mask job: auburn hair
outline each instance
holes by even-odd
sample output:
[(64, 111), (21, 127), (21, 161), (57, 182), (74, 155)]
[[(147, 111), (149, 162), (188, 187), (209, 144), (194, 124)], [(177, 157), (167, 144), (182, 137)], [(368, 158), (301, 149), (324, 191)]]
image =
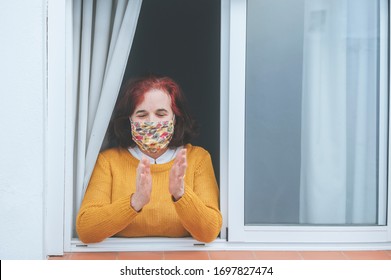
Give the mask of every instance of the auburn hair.
[(144, 95), (149, 91), (155, 89), (164, 91), (171, 97), (171, 108), (175, 116), (174, 133), (168, 147), (178, 147), (189, 143), (198, 133), (198, 126), (191, 116), (189, 112), (185, 97), (179, 85), (172, 79), (168, 77), (148, 76), (127, 80), (122, 87), (114, 109), (113, 116), (109, 128), (109, 138), (112, 146), (119, 146), (125, 148), (132, 147), (136, 145), (132, 139), (130, 121), (129, 119), (138, 105), (144, 100)]

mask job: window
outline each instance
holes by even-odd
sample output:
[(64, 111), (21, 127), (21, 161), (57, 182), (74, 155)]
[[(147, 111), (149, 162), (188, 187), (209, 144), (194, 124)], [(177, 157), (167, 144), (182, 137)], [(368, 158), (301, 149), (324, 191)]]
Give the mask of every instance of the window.
[[(248, 0), (246, 8), (244, 1), (235, 1), (241, 8), (235, 16), (233, 30), (242, 29), (233, 35), (241, 44), (235, 54), (241, 53), (237, 63), (241, 68), (232, 67), (235, 76), (239, 76), (237, 89), (230, 92), (230, 103), (240, 105), (231, 109), (235, 117), (240, 116), (240, 120), (236, 121), (235, 128), (244, 127), (230, 136), (240, 151), (235, 151), (230, 147), (231, 158), (239, 159), (230, 163), (232, 170), (241, 170), (240, 178), (230, 178), (243, 188), (232, 187), (229, 191), (238, 194), (229, 206), (242, 210), (234, 217), (230, 217), (230, 228), (234, 225), (232, 240), (237, 241), (277, 240), (294, 241), (328, 241), (387, 240), (386, 216), (387, 182), (386, 170), (388, 101), (388, 23), (387, 1), (363, 1), (359, 3), (348, 1), (290, 1)], [(247, 20), (247, 25), (242, 24), (244, 16)]]
[[(95, 123), (94, 116), (91, 122), (87, 113), (97, 111), (95, 120), (102, 114), (101, 105), (91, 106), (95, 102), (93, 96), (95, 84), (99, 84), (104, 79), (114, 70), (116, 77), (121, 77), (121, 70), (125, 72), (123, 82), (132, 77), (148, 74), (156, 74), (167, 75), (173, 78), (181, 85), (188, 100), (192, 112), (201, 125), (201, 135), (193, 144), (204, 146), (211, 153), (217, 176), (219, 175), (220, 107), (220, 0), (210, 1), (178, 1), (174, 0), (158, 1), (144, 0), (138, 15), (137, 29), (134, 36), (126, 69), (107, 69), (114, 63), (106, 63), (106, 69), (98, 76), (94, 63), (99, 64), (99, 60), (94, 57), (95, 48), (100, 50), (107, 42), (97, 42), (102, 36), (94, 36), (94, 32), (105, 32), (115, 34), (115, 28), (116, 17), (110, 19), (106, 14), (107, 22), (99, 22), (99, 16), (109, 9), (118, 10), (120, 1), (115, 6), (107, 2), (101, 3), (91, 2), (90, 6), (85, 5), (81, 6), (73, 2), (73, 11), (75, 26), (82, 25), (81, 33), (73, 33), (73, 41), (78, 47), (81, 43), (80, 54), (76, 46), (74, 55), (80, 58), (73, 62), (75, 74), (79, 70), (79, 81), (73, 81), (75, 85), (74, 92), (79, 94), (73, 106), (78, 106), (76, 113), (76, 133), (73, 122), (69, 123), (69, 133), (74, 134), (78, 142), (75, 146), (76, 153), (75, 168), (76, 187), (70, 197), (73, 203), (71, 222), (65, 230), (70, 236), (68, 240), (71, 245), (68, 250), (78, 246), (91, 246), (79, 243), (75, 230), (74, 223), (82, 197), (81, 187), (85, 187), (94, 162), (90, 147), (92, 142), (94, 148), (102, 135), (106, 122)], [(109, 108), (113, 103), (113, 98), (104, 97), (105, 81), (103, 81), (101, 97), (95, 98), (95, 100), (105, 98), (107, 102), (98, 101)], [(106, 96), (119, 91), (109, 82), (110, 91), (106, 90)], [(82, 73), (84, 66), (92, 64), (91, 69), (87, 69), (86, 74)], [(109, 26), (111, 20), (114, 32), (101, 27)], [(107, 59), (111, 59), (111, 40), (107, 40), (110, 44)], [(87, 10), (90, 19), (85, 26)], [(123, 242), (114, 239), (103, 242)], [(123, 8), (126, 16), (128, 9), (125, 4)], [(83, 40), (88, 43), (85, 52)], [(142, 242), (141, 238), (129, 242)], [(91, 43), (93, 47), (89, 45), (88, 38), (92, 38)], [(87, 75), (86, 84), (82, 79)], [(128, 7), (131, 3), (142, 1), (129, 1)], [(88, 143), (85, 148), (80, 143)], [(75, 19), (80, 19), (81, 23), (77, 23)], [(107, 116), (108, 109), (103, 113)], [(88, 96), (88, 102), (83, 96)]]
[[(249, 243), (252, 248), (265, 248), (264, 242), (271, 242), (280, 248), (286, 248), (292, 244), (305, 248), (310, 242), (317, 248), (325, 248), (330, 243), (355, 243), (362, 247), (365, 243), (389, 244), (391, 233), (391, 207), (387, 207), (391, 197), (387, 189), (389, 168), (389, 107), (389, 1), (336, 1), (298, 0), (292, 1), (250, 0), (192, 1), (194, 14), (181, 13), (179, 9), (185, 9), (183, 1), (146, 1), (139, 18), (145, 21), (146, 33), (157, 32), (160, 37), (151, 38), (137, 30), (124, 77), (151, 72), (176, 76), (194, 107), (192, 111), (203, 127), (199, 144), (211, 150), (220, 184), (220, 198), (224, 221), (220, 239), (210, 245), (216, 248), (233, 248)], [(72, 66), (72, 0), (48, 1), (48, 75), (48, 177), (46, 230), (48, 255), (60, 254), (64, 251), (161, 250), (193, 247), (194, 241), (189, 239), (173, 244), (172, 240), (143, 238), (134, 240), (112, 238), (102, 243), (86, 247), (74, 238), (73, 226), (75, 199), (73, 149), (74, 136), (69, 133), (76, 121), (73, 117), (72, 77), (74, 73)], [(330, 99), (335, 119), (329, 127), (332, 131), (320, 135), (337, 135), (327, 151), (332, 154), (328, 169), (320, 168), (322, 176), (328, 177), (324, 170), (339, 170), (351, 192), (364, 177), (369, 193), (363, 197), (367, 208), (357, 207), (370, 216), (356, 220), (351, 213), (344, 216), (349, 218), (342, 221), (333, 216), (331, 220), (304, 220), (301, 201), (313, 201), (309, 192), (302, 196), (304, 167), (308, 166), (304, 160), (314, 136), (304, 127), (309, 125), (311, 107), (305, 107), (307, 98), (311, 96), (308, 86), (324, 91), (324, 97)], [(176, 5), (172, 12), (183, 17), (192, 33), (180, 34), (187, 31), (170, 20), (149, 21), (148, 14), (155, 12), (151, 5)], [(334, 29), (333, 20), (346, 16), (348, 11), (350, 22), (345, 22), (344, 28)], [(214, 6), (213, 11), (208, 10), (208, 21), (197, 15), (207, 3)], [(179, 41), (182, 35), (187, 35), (186, 48), (175, 49), (172, 44)], [(318, 63), (315, 58), (338, 64), (334, 71)], [(180, 69), (194, 63), (198, 64), (192, 70), (190, 79)], [(147, 45), (167, 38), (171, 41), (161, 48)], [(352, 193), (346, 192), (350, 198), (346, 202), (353, 210), (355, 204)], [(346, 36), (343, 47), (335, 43), (336, 36)], [(326, 69), (329, 74), (326, 80), (315, 80)], [(209, 95), (213, 96), (208, 108), (200, 111)], [(335, 123), (339, 124), (344, 135), (334, 133)], [(346, 112), (343, 118), (333, 110), (337, 107)], [(339, 94), (329, 95), (336, 91), (324, 90), (333, 85)], [(206, 92), (196, 79), (206, 81)], [(164, 26), (171, 31), (163, 33), (159, 28)], [(346, 166), (343, 172), (333, 164)], [(359, 154), (356, 149), (364, 149), (367, 153)], [(334, 154), (336, 146), (342, 152)], [(326, 109), (321, 105), (316, 112)], [(343, 95), (345, 103), (338, 100)], [(316, 44), (323, 37), (324, 43)], [(180, 59), (172, 59), (177, 53)], [(213, 142), (207, 140), (212, 135)]]

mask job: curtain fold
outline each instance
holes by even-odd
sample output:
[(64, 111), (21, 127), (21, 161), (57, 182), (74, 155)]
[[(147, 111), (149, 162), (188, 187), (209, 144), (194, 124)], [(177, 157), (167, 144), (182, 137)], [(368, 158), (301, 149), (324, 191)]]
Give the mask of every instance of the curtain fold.
[(302, 110), (300, 206), (300, 223), (319, 224), (375, 224), (377, 209), (377, 143), (378, 61), (379, 46), (378, 23), (378, 1), (366, 0), (305, 0), (305, 11)]
[(81, 1), (74, 1), (73, 13), (74, 67), (74, 75), (75, 113), (75, 166), (75, 216), (78, 210), (102, 144), (119, 91), (128, 59), (134, 36), (141, 7), (142, 0), (119, 0), (115, 1), (99, 0), (85, 0)]

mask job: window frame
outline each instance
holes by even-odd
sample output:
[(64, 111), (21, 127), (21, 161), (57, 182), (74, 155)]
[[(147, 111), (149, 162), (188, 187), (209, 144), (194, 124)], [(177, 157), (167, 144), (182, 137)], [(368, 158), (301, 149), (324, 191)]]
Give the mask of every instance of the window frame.
[[(228, 174), (229, 198), (228, 205), (237, 211), (230, 212), (229, 219), (230, 230), (229, 241), (238, 242), (276, 242), (305, 243), (340, 242), (349, 243), (382, 242), (386, 243), (391, 241), (391, 207), (387, 207), (387, 221), (385, 226), (356, 226), (352, 227), (346, 226), (278, 226), (274, 225), (256, 226), (245, 226), (244, 219), (244, 177), (245, 119), (245, 92), (246, 86), (245, 82), (246, 74), (246, 32), (247, 0), (231, 0), (232, 6), (230, 28), (230, 66), (229, 119), (229, 126), (236, 129), (229, 130), (230, 147), (236, 147), (229, 149), (229, 165)], [(382, 60), (380, 81), (381, 87), (380, 113), (381, 117), (380, 130), (380, 166), (379, 177), (385, 190), (390, 182), (386, 174), (390, 172), (390, 165), (387, 161), (387, 153), (390, 160), (390, 148), (389, 125), (389, 116), (388, 112), (389, 104), (388, 96), (390, 96), (389, 87), (390, 77), (388, 48), (382, 48), (381, 56), (387, 58)], [(384, 199), (379, 200), (379, 207), (385, 207), (387, 202), (391, 200), (391, 192), (384, 193), (384, 191), (378, 195)], [(388, 28), (385, 19), (381, 24), (381, 32), (387, 35), (390, 27), (390, 20), (388, 19)], [(388, 0), (388, 14), (390, 14), (390, 5)], [(388, 39), (388, 46), (390, 46), (390, 37)], [(380, 10), (387, 14), (386, 9)], [(384, 46), (387, 42), (381, 42)]]
[[(47, 136), (47, 161), (48, 187), (45, 195), (47, 203), (47, 212), (45, 221), (46, 241), (46, 255), (61, 255), (65, 252), (96, 251), (125, 250), (141, 250), (146, 251), (151, 250), (150, 242), (157, 244), (152, 249), (153, 251), (162, 246), (165, 250), (202, 248), (205, 244), (201, 244), (192, 238), (175, 238), (167, 240), (163, 238), (133, 239), (110, 238), (98, 244), (84, 244), (77, 238), (72, 237), (74, 229), (72, 225), (74, 206), (73, 151), (74, 131), (73, 108), (74, 104), (73, 91), (73, 73), (72, 64), (73, 52), (72, 17), (73, 9), (72, 0), (63, 0), (59, 1), (48, 1), (48, 36), (47, 40), (48, 44), (47, 56), (48, 60), (48, 110), (47, 117), (48, 121)], [(221, 6), (223, 25), (221, 45), (221, 57), (226, 56), (221, 61), (221, 69), (227, 69), (227, 58), (228, 50), (226, 41), (228, 37), (228, 19), (227, 14), (230, 1), (222, 0)], [(220, 154), (221, 181), (220, 186), (221, 192), (220, 202), (223, 218), (227, 212), (227, 205), (226, 201), (227, 193), (226, 181), (227, 159), (227, 152)], [(222, 151), (227, 151), (227, 121), (221, 130), (221, 143)], [(225, 242), (226, 234), (227, 219), (224, 218), (221, 234), (212, 244), (221, 244)], [(221, 119), (225, 120), (228, 113), (227, 108), (228, 98), (221, 98)], [(221, 91), (227, 91), (226, 80), (227, 71), (221, 73)]]
[(65, 174), (65, 153), (66, 149), (65, 136), (66, 106), (64, 106), (67, 91), (66, 88), (66, 26), (65, 22), (66, 18), (66, 9), (67, 1), (47, 1), (47, 43), (46, 47), (47, 57), (47, 108), (46, 113), (47, 119), (46, 123), (45, 152), (45, 169), (47, 184), (44, 195), (45, 207), (44, 226), (45, 246), (44, 250), (47, 255), (62, 255), (64, 251), (64, 232)]
[[(221, 114), (220, 133), (220, 206), (223, 217), (223, 224), (220, 237), (210, 244), (200, 243), (191, 238), (177, 238), (173, 239), (157, 238), (139, 238), (135, 239), (111, 238), (97, 244), (84, 244), (76, 238), (72, 238), (73, 197), (74, 193), (73, 168), (73, 129), (72, 108), (73, 104), (72, 89), (73, 74), (72, 63), (72, 0), (47, 1), (47, 108), (45, 169), (47, 184), (45, 191), (45, 255), (61, 255), (65, 252), (138, 251), (177, 250), (213, 250), (236, 249), (298, 250), (315, 249), (319, 250), (342, 249), (352, 250), (361, 249), (391, 249), (391, 207), (388, 207), (388, 225), (379, 230), (375, 230), (375, 235), (381, 235), (381, 242), (374, 243), (370, 240), (356, 239), (357, 243), (331, 241), (326, 244), (323, 239), (310, 238), (316, 229), (305, 232), (306, 242), (295, 240), (286, 241), (276, 238), (271, 242), (259, 242), (259, 238), (253, 238), (247, 234), (252, 231), (248, 228), (245, 235), (242, 229), (236, 228), (238, 217), (244, 214), (244, 209), (235, 208), (236, 201), (243, 199), (243, 192), (238, 194), (233, 190), (243, 188), (244, 165), (233, 164), (233, 162), (244, 162), (244, 148), (235, 136), (243, 137), (240, 141), (244, 141), (244, 99), (240, 97), (245, 85), (245, 49), (241, 44), (245, 31), (245, 14), (246, 0), (221, 0), (221, 64), (220, 77), (221, 91), (220, 110)], [(388, 168), (380, 172), (391, 174), (390, 160), (390, 150), (380, 160), (388, 162)], [(277, 237), (289, 229), (278, 228), (267, 228)], [(383, 101), (383, 110), (389, 108), (389, 100)], [(381, 136), (387, 139), (389, 148), (391, 144), (389, 133)], [(390, 81), (391, 75), (390, 70), (388, 75), (380, 78)], [(238, 233), (244, 236), (239, 240), (232, 239)], [(388, 204), (391, 199), (391, 192), (388, 192)], [(385, 66), (390, 65), (390, 56)], [(389, 83), (386, 89), (389, 97)], [(362, 234), (366, 234), (367, 230), (363, 229)], [(387, 178), (390, 186), (391, 178)], [(337, 229), (337, 235), (342, 233)], [(239, 115), (235, 114), (239, 108)], [(390, 20), (387, 27), (390, 28)]]

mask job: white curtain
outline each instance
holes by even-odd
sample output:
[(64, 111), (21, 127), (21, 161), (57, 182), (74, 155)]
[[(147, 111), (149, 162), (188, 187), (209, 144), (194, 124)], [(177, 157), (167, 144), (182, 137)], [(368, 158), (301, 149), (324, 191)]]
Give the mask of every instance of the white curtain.
[(305, 4), (302, 112), (300, 206), (300, 223), (321, 224), (376, 224), (377, 203), (377, 118), (379, 45), (378, 24), (378, 1), (368, 0), (306, 0)]
[(74, 117), (75, 129), (75, 166), (75, 212), (77, 213), (103, 141), (120, 88), (134, 36), (141, 7), (142, 0), (74, 0), (73, 5), (73, 37), (74, 43), (73, 56), (74, 70), (73, 85), (75, 113)]

